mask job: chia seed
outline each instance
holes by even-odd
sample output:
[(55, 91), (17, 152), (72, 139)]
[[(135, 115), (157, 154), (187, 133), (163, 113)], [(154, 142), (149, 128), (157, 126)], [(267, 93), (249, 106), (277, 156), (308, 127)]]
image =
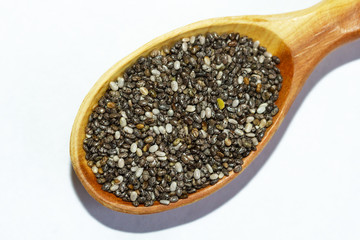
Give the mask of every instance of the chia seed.
[(86, 136), (83, 142), (87, 163), (103, 190), (114, 194), (125, 201), (130, 201), (135, 207), (141, 205), (149, 207), (157, 201), (165, 205), (180, 201), (200, 189), (217, 183), (231, 172), (238, 173), (242, 171), (244, 161), (251, 151), (255, 151), (267, 128), (272, 125), (273, 119), (280, 109), (274, 104), (279, 95), (283, 79), (276, 65), (280, 63), (280, 59), (269, 52), (259, 42), (237, 33), (224, 34), (209, 33), (205, 35), (191, 36), (180, 40), (170, 47), (155, 50), (148, 56), (140, 58), (120, 76), (110, 84), (106, 92), (100, 99), (91, 114), (86, 129)]

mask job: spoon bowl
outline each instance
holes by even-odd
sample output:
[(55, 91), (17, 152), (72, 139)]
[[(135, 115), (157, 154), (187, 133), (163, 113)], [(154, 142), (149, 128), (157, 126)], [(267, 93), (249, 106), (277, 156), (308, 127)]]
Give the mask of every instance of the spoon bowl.
[(129, 202), (124, 201), (113, 194), (103, 191), (98, 183), (85, 158), (85, 152), (82, 147), (89, 116), (99, 100), (104, 94), (108, 87), (110, 82), (115, 80), (124, 73), (127, 68), (134, 64), (139, 57), (149, 55), (154, 49), (161, 49), (165, 46), (171, 46), (180, 39), (191, 36), (210, 32), (223, 33), (237, 32), (257, 40), (273, 54), (281, 58), (281, 63), (277, 66), (280, 70), (283, 77), (283, 84), (276, 104), (280, 110), (273, 120), (273, 124), (267, 129), (264, 137), (257, 147), (257, 151), (253, 151), (244, 160), (242, 171), (246, 169), (266, 145), (279, 127), (294, 100), (308, 77), (319, 61), (332, 50), (345, 43), (360, 37), (360, 0), (327, 0), (307, 9), (290, 13), (265, 16), (250, 16), (217, 18), (202, 21), (185, 26), (163, 35), (151, 41), (112, 66), (94, 85), (83, 101), (74, 122), (70, 142), (70, 153), (73, 167), (78, 177), (85, 188), (92, 197), (105, 206), (113, 210), (133, 214), (150, 214), (165, 211), (195, 202), (207, 196), (221, 188), (234, 179), (239, 173), (230, 172), (230, 176), (222, 178), (218, 183), (201, 189), (189, 195), (187, 199), (182, 199), (167, 206), (156, 202), (150, 207), (139, 206), (135, 207)]

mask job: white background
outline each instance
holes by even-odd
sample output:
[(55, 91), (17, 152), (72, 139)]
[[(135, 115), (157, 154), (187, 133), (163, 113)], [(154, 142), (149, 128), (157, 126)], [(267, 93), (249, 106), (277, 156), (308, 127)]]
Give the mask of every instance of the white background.
[(171, 30), (189, 23), (208, 18), (234, 15), (271, 14), (301, 9), (316, 4), (317, 0), (290, 1), (286, 0), (258, 0), (246, 1), (232, 0), (130, 1), (9, 1), (1, 0), (0, 5), (0, 152), (1, 159), (0, 176), (1, 183), (0, 198), (0, 239), (211, 239), (360, 239), (360, 159), (359, 155), (360, 83), (360, 40), (335, 50), (321, 62), (308, 80), (280, 128), (266, 148), (248, 169), (235, 180), (223, 189), (203, 200), (191, 205), (163, 213), (144, 216), (135, 216), (114, 212), (100, 205), (87, 194), (72, 170), (69, 155), (69, 140), (72, 124), (82, 99), (100, 76), (117, 61), (152, 39)]

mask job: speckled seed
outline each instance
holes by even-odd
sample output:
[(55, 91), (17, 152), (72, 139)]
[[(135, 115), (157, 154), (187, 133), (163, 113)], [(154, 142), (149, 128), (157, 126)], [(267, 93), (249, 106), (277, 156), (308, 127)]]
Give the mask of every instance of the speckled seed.
[(183, 171), (183, 170), (182, 166), (180, 162), (176, 162), (178, 163), (175, 163), (174, 168), (175, 166), (175, 170), (179, 173)]
[(211, 63), (210, 58), (207, 56), (204, 57), (204, 62), (206, 65), (210, 65)]
[(219, 176), (218, 178), (221, 179), (224, 177), (224, 173), (222, 171), (221, 173), (220, 171)]
[(158, 146), (156, 143), (155, 145), (153, 145), (149, 148), (149, 152), (153, 153), (157, 151), (159, 147)]
[(195, 169), (194, 172), (194, 179), (197, 179), (195, 180), (200, 179), (201, 173), (199, 169)]
[(171, 196), (169, 199), (170, 202), (173, 203), (178, 201), (179, 200), (178, 196)]
[(127, 126), (125, 126), (124, 129), (125, 132), (131, 134), (133, 133), (133, 129)]
[(167, 113), (167, 115), (171, 117), (172, 116), (174, 115), (174, 111), (171, 109), (169, 109)]
[(224, 141), (226, 146), (231, 146), (232, 143), (230, 139), (228, 138), (226, 138), (225, 141)]
[(218, 174), (214, 173), (215, 174), (211, 174), (210, 177), (211, 180), (214, 180), (219, 178)]
[(136, 201), (136, 200), (138, 196), (137, 192), (136, 191), (132, 191), (130, 195), (130, 199), (132, 202)]
[(118, 84), (114, 82), (110, 82), (110, 87), (113, 91), (117, 91), (119, 88)]
[(186, 110), (188, 112), (194, 112), (196, 109), (197, 108), (193, 105), (187, 105)]
[(121, 127), (125, 127), (127, 124), (127, 122), (125, 118), (123, 117), (121, 117), (120, 120), (120, 125)]
[(108, 102), (107, 105), (107, 107), (111, 109), (111, 108), (115, 108), (116, 106), (117, 105), (113, 102)]
[(210, 174), (213, 173), (213, 169), (210, 164), (207, 164), (205, 165), (207, 169)]
[(190, 134), (193, 138), (197, 138), (199, 136), (199, 132), (197, 128), (193, 128), (191, 131), (191, 134)]
[(148, 89), (144, 87), (140, 87), (140, 89), (139, 89), (141, 94), (144, 95), (148, 95)]
[(131, 152), (134, 153), (136, 152), (137, 148), (137, 143), (135, 142), (136, 143), (132, 143), (130, 149)]
[(123, 168), (125, 164), (125, 162), (123, 158), (120, 158), (118, 161), (118, 166), (119, 168)]
[(178, 85), (177, 81), (172, 81), (171, 83), (171, 87), (174, 92), (178, 91)]
[(146, 143), (152, 143), (154, 139), (152, 136), (149, 136), (145, 138), (144, 141)]
[(234, 172), (236, 173), (240, 172), (242, 170), (242, 166), (241, 165), (237, 165), (236, 167), (235, 165)]
[(171, 192), (175, 192), (175, 191), (177, 187), (177, 182), (173, 181), (170, 186), (170, 190)]
[(173, 129), (172, 125), (168, 123), (167, 125), (166, 123), (166, 131), (167, 133), (171, 133)]
[(206, 138), (208, 136), (207, 132), (202, 129), (203, 130), (200, 130), (199, 136), (203, 138)]
[(239, 76), (237, 80), (238, 82), (238, 84), (242, 84), (244, 80), (243, 76)]
[(183, 140), (180, 138), (178, 138), (174, 140), (173, 145), (176, 146)]

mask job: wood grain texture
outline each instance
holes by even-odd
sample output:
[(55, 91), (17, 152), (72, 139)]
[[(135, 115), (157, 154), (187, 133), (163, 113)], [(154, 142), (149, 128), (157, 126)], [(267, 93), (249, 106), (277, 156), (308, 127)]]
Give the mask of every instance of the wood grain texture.
[(184, 37), (211, 32), (223, 33), (236, 32), (260, 41), (262, 45), (267, 47), (268, 51), (281, 58), (281, 64), (278, 66), (283, 76), (283, 86), (276, 103), (279, 108), (279, 112), (274, 118), (273, 125), (267, 129), (265, 136), (258, 146), (258, 150), (252, 153), (244, 159), (243, 172), (264, 148), (279, 127), (294, 100), (308, 77), (320, 60), (335, 48), (360, 37), (360, 0), (326, 0), (314, 6), (304, 10), (283, 14), (264, 16), (250, 16), (217, 18), (202, 21), (185, 26), (163, 35), (144, 45), (114, 65), (104, 74), (100, 78), (92, 88), (83, 101), (74, 122), (70, 142), (70, 154), (73, 167), (78, 177), (85, 188), (92, 197), (105, 206), (113, 210), (133, 214), (150, 214), (165, 211), (195, 202), (207, 196), (221, 188), (234, 179), (239, 173), (231, 172), (229, 177), (225, 177), (216, 184), (199, 190), (195, 193), (189, 195), (188, 199), (182, 199), (167, 206), (156, 203), (150, 207), (139, 206), (135, 207), (130, 203), (123, 201), (112, 194), (101, 190), (101, 185), (97, 183), (95, 177), (85, 159), (85, 152), (82, 147), (88, 118), (100, 98), (105, 92), (110, 81), (114, 81), (118, 77), (141, 56), (145, 56), (155, 49), (160, 49), (166, 45), (170, 46), (180, 39)]

